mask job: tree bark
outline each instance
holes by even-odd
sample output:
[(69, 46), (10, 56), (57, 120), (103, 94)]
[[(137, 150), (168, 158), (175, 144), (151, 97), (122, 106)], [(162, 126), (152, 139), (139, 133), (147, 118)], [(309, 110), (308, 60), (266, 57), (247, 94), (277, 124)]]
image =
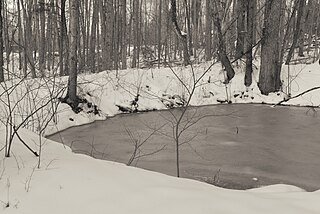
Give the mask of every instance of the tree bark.
[(114, 14), (113, 13), (113, 5), (112, 0), (100, 0), (100, 11), (101, 23), (101, 27), (102, 45), (101, 43), (102, 49), (102, 69), (105, 70), (109, 70), (113, 68), (112, 61), (112, 34)]
[(136, 69), (139, 55), (138, 47), (139, 45), (139, 26), (140, 28), (139, 21), (139, 1), (141, 0), (134, 0), (133, 3), (133, 50), (132, 63), (131, 67)]
[(0, 82), (4, 82), (4, 68), (3, 70), (4, 63), (3, 54), (4, 50), (3, 49), (3, 18), (2, 13), (3, 15), (3, 10), (2, 6), (3, 6), (2, 2), (0, 2)]
[(176, 4), (176, 0), (171, 0), (171, 18), (173, 25), (174, 30), (177, 36), (181, 42), (183, 46), (183, 51), (184, 65), (188, 65), (192, 62), (190, 62), (190, 57), (189, 53), (188, 46), (187, 34), (182, 32), (178, 24), (177, 17), (177, 11)]
[(212, 13), (211, 0), (206, 0), (206, 5), (205, 26), (205, 57), (206, 61), (208, 61), (212, 59)]
[(42, 77), (46, 76), (45, 75), (45, 58), (46, 48), (45, 31), (45, 24), (46, 20), (45, 19), (45, 2), (43, 1), (39, 1), (40, 23), (40, 32), (39, 57), (39, 68), (41, 76)]
[(159, 0), (158, 20), (158, 32), (157, 36), (158, 42), (158, 68), (160, 68), (161, 60), (161, 53), (162, 49), (161, 42), (161, 31), (162, 25), (161, 27), (162, 23), (162, 0)]
[(98, 1), (96, 0), (94, 0), (93, 3), (92, 19), (91, 28), (90, 42), (89, 57), (89, 65), (90, 69), (94, 72), (96, 71), (96, 51), (97, 33), (96, 35), (97, 29), (97, 25), (99, 13), (98, 12)]
[(122, 0), (121, 11), (122, 29), (121, 31), (122, 35), (121, 55), (121, 68), (123, 69), (127, 69), (127, 28), (127, 11), (126, 13), (127, 7), (127, 2), (126, 0)]
[(70, 52), (69, 65), (70, 69), (69, 73), (68, 90), (68, 95), (67, 93), (68, 101), (72, 104), (77, 104), (77, 80), (78, 64), (77, 60), (78, 44), (78, 18), (79, 4), (78, 0), (70, 0)]
[(256, 4), (256, 0), (251, 0), (246, 3), (247, 10), (246, 8), (247, 14), (247, 25), (246, 44), (246, 67), (244, 83), (246, 87), (249, 87), (252, 83), (252, 74), (253, 70), (252, 65), (253, 56), (252, 55), (252, 51), (254, 40), (254, 21), (255, 13), (254, 15)]
[(61, 0), (60, 19), (60, 32), (59, 47), (59, 51), (60, 71), (60, 76), (63, 76), (69, 74), (69, 41), (67, 35), (66, 13), (66, 0)]
[(218, 38), (218, 55), (220, 60), (226, 71), (226, 78), (224, 83), (227, 84), (228, 84), (235, 74), (235, 72), (228, 57), (226, 51), (226, 47), (223, 32), (222, 33), (221, 21), (219, 13), (220, 9), (220, 5), (216, 2), (213, 4), (215, 5), (214, 10), (213, 18), (214, 24), (217, 30)]
[(258, 86), (262, 94), (267, 95), (272, 92), (280, 91), (281, 84), (280, 75), (281, 71), (280, 60), (280, 47), (279, 43), (280, 37), (280, 33), (279, 29), (280, 23), (281, 1), (275, 0), (266, 1), (265, 8), (264, 27), (262, 35), (261, 50), (261, 62)]
[(237, 58), (241, 58), (244, 54), (245, 40), (245, 20), (246, 4), (251, 1), (252, 0), (250, 0), (246, 3), (246, 0), (236, 0), (237, 2), (237, 36), (236, 49), (236, 53), (235, 57)]
[(303, 15), (305, 3), (306, 0), (296, 0), (298, 1), (294, 3), (299, 5), (297, 8), (297, 19), (294, 32), (293, 39), (286, 61), (286, 65), (287, 65), (291, 62), (290, 61), (294, 54), (294, 51), (297, 45), (298, 41), (299, 38), (305, 36), (300, 34), (304, 34), (303, 33), (301, 26), (301, 23)]

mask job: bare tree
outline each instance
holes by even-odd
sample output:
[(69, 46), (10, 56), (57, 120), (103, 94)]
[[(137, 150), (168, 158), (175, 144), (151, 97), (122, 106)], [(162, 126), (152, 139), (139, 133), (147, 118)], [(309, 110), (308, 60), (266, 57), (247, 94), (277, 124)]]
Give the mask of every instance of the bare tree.
[(67, 30), (66, 11), (66, 0), (61, 0), (60, 4), (60, 26), (59, 45), (59, 51), (60, 71), (60, 75), (63, 76), (68, 74), (69, 72), (69, 61), (68, 63), (69, 57), (69, 41), (67, 35)]
[(3, 82), (4, 80), (4, 72), (3, 65), (4, 67), (3, 51), (4, 51), (3, 48), (3, 22), (2, 13), (3, 9), (2, 7), (3, 5), (1, 1), (0, 6), (0, 82)]
[(226, 78), (224, 83), (228, 84), (233, 77), (234, 77), (235, 73), (228, 56), (227, 54), (224, 33), (222, 32), (222, 28), (221, 24), (222, 22), (220, 17), (223, 17), (224, 15), (225, 14), (221, 15), (221, 13), (224, 13), (223, 9), (221, 5), (221, 2), (214, 2), (214, 6), (213, 21), (215, 26), (217, 30), (218, 38), (219, 42), (218, 43), (218, 52), (219, 60), (220, 58), (222, 64), (225, 68), (226, 72)]
[(177, 13), (176, 0), (171, 0), (171, 18), (173, 25), (174, 30), (177, 36), (181, 42), (183, 46), (183, 53), (184, 63), (185, 65), (189, 65), (190, 63), (190, 57), (188, 47), (187, 33), (181, 31), (181, 30), (178, 23), (177, 17)]
[(242, 57), (244, 53), (245, 41), (245, 16), (247, 7), (245, 6), (252, 1), (240, 0), (235, 0), (236, 4), (237, 12), (237, 35), (236, 49), (236, 53), (235, 57), (238, 58)]
[(75, 107), (77, 106), (78, 99), (77, 98), (77, 85), (78, 61), (77, 57), (78, 47), (78, 20), (79, 2), (76, 0), (70, 0), (70, 52), (69, 65), (70, 69), (69, 73), (68, 90), (67, 96), (68, 98), (68, 103), (69, 103)]
[[(287, 66), (289, 64), (291, 59), (294, 54), (294, 51), (297, 45), (298, 41), (298, 40), (300, 37), (304, 37), (302, 29), (301, 23), (303, 16), (304, 9), (305, 3), (306, 0), (298, 0), (294, 3), (298, 5), (297, 8), (297, 15), (295, 27), (294, 32), (293, 39), (286, 61)], [(296, 7), (295, 5), (294, 7)]]
[(280, 37), (280, 19), (281, 7), (282, 1), (270, 0), (265, 3), (264, 25), (261, 46), (261, 66), (259, 76), (259, 81), (258, 85), (260, 90), (262, 94), (266, 95), (272, 92), (278, 91), (281, 86), (280, 74), (281, 70), (280, 51), (280, 43), (279, 45)]
[(206, 0), (206, 5), (205, 5), (206, 10), (205, 17), (205, 55), (206, 61), (207, 61), (211, 60), (212, 56), (212, 11), (211, 0)]
[(246, 53), (245, 51), (246, 57), (246, 66), (245, 77), (244, 82), (245, 86), (249, 87), (252, 83), (252, 71), (253, 73), (252, 62), (253, 58), (252, 51), (254, 40), (254, 21), (256, 4), (256, 0), (251, 0), (246, 3), (247, 11), (247, 25), (246, 44)]
[(45, 22), (46, 24), (45, 15), (45, 2), (42, 0), (40, 1), (39, 2), (40, 23), (40, 32), (39, 57), (39, 68), (41, 76), (42, 77), (44, 77), (45, 63), (46, 58), (45, 57), (46, 53), (46, 49), (45, 30)]

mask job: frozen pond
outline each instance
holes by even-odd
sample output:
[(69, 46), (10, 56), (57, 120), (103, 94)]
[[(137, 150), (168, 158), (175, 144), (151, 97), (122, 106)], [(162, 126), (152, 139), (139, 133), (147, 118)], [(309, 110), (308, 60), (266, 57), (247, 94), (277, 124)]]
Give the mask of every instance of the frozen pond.
[[(268, 105), (244, 104), (218, 105), (193, 108), (188, 112), (189, 120), (196, 120), (200, 117), (205, 117), (195, 124), (182, 135), (181, 142), (188, 142), (180, 146), (180, 153), (181, 177), (191, 178), (230, 188), (244, 189), (277, 183), (292, 184), (301, 187), (310, 191), (320, 189), (320, 115), (317, 115), (317, 109), (297, 107), (288, 107), (278, 106), (274, 108)], [(161, 151), (134, 161), (132, 165), (142, 168), (172, 175), (176, 173), (174, 141), (169, 137), (172, 133), (171, 123), (174, 115), (178, 114), (180, 110), (176, 110), (131, 114), (123, 114), (109, 119), (78, 127), (71, 128), (49, 137), (51, 139), (71, 146), (74, 151), (91, 155), (97, 158), (120, 162), (127, 163), (134, 150), (134, 145), (129, 137), (128, 130), (135, 139), (142, 141), (156, 129), (167, 123), (160, 131), (153, 134), (140, 149), (142, 154), (148, 154), (164, 147)]]

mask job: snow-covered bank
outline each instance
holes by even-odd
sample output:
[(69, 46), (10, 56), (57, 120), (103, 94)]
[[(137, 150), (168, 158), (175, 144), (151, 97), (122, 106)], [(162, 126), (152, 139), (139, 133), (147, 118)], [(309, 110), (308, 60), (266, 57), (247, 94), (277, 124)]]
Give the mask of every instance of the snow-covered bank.
[[(119, 213), (123, 214), (132, 213), (182, 213), (186, 214), (203, 213), (231, 214), (230, 213), (262, 214), (267, 213), (314, 214), (319, 213), (320, 207), (319, 203), (320, 197), (320, 192), (306, 192), (296, 187), (284, 185), (277, 185), (246, 191), (226, 190), (192, 180), (180, 179), (111, 162), (98, 160), (82, 155), (72, 153), (69, 149), (48, 140), (44, 145), (40, 169), (36, 169), (37, 159), (18, 142), (14, 146), (14, 157), (6, 159), (1, 159), (0, 206), (1, 213), (10, 213), (36, 214), (45, 213), (49, 214), (64, 213)], [(38, 136), (26, 130), (22, 130), (21, 133), (27, 142), (36, 142)], [(6, 208), (7, 202), (9, 207)]]
[[(74, 114), (66, 104), (59, 105), (58, 123), (46, 130), (47, 135), (71, 126), (79, 125), (90, 122), (120, 113), (119, 106), (132, 110), (136, 108), (141, 111), (158, 109), (165, 109), (169, 106), (177, 106), (187, 98), (187, 92), (183, 86), (168, 67), (159, 69), (131, 69), (123, 71), (108, 71), (95, 74), (80, 76), (80, 96), (97, 105), (101, 111), (101, 115), (86, 114), (87, 109), (86, 105), (84, 105), (84, 111), (78, 114)], [(243, 67), (236, 68), (236, 75), (229, 85), (223, 84), (224, 79), (224, 75), (219, 64), (214, 65), (198, 84), (198, 86), (191, 101), (191, 105), (196, 106), (212, 104), (217, 104), (229, 100), (233, 103), (266, 103), (275, 104), (287, 97), (287, 93), (288, 81), (290, 84), (290, 89), (292, 96), (296, 95), (306, 90), (320, 85), (320, 67), (318, 63), (306, 65), (283, 66), (282, 76), (283, 86), (283, 92), (270, 94), (267, 96), (261, 94), (257, 86), (258, 78), (258, 72), (256, 69), (253, 74), (253, 83), (250, 88), (246, 88), (243, 83), (244, 79)], [(316, 90), (302, 96), (284, 103), (288, 105), (313, 106), (319, 107), (320, 103), (320, 90)], [(185, 68), (173, 68), (187, 86), (191, 86), (192, 82), (192, 76), (191, 67)], [(200, 76), (210, 65), (210, 62), (198, 65), (194, 65), (196, 76)], [(138, 100), (136, 106), (132, 103), (136, 98), (139, 93)], [(288, 69), (289, 70), (289, 82), (288, 80)]]

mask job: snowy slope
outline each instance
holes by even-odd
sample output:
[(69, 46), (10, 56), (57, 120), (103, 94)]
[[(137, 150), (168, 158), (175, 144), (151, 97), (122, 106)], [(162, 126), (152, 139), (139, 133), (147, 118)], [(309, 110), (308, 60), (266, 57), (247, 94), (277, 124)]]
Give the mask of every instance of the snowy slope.
[[(14, 147), (14, 153), (17, 157), (1, 160), (1, 171), (3, 171), (0, 182), (0, 213), (11, 214), (15, 213), (32, 214), (44, 213), (48, 214), (67, 213), (83, 214), (94, 213), (111, 213), (115, 214), (140, 213), (171, 213), (197, 214), (205, 213), (228, 214), (232, 213), (247, 214), (260, 214), (279, 213), (302, 214), (320, 213), (320, 192), (306, 192), (296, 187), (284, 185), (276, 185), (248, 191), (240, 191), (223, 189), (195, 181), (184, 179), (179, 179), (161, 174), (130, 167), (116, 163), (98, 160), (82, 155), (72, 153), (69, 149), (48, 140), (44, 147), (40, 169), (34, 168), (37, 164), (37, 159), (16, 141)], [(24, 129), (21, 133), (27, 142), (37, 141), (38, 136)], [(6, 203), (9, 203), (9, 207), (5, 208)]]

